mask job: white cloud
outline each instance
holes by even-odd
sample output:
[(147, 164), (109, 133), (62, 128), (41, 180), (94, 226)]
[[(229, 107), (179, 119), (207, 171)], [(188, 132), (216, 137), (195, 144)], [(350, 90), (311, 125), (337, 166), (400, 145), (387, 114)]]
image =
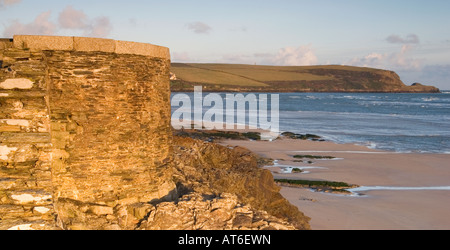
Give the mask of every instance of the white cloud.
[(84, 33), (88, 36), (95, 37), (107, 37), (111, 32), (113, 28), (109, 18), (107, 17), (99, 17), (92, 21), (91, 25), (90, 25), (88, 30)]
[(417, 71), (421, 69), (424, 60), (419, 59), (411, 58), (411, 52), (415, 49), (414, 45), (406, 44), (402, 46), (400, 52), (386, 53), (371, 53), (367, 55), (362, 57), (358, 57), (354, 58), (347, 63), (354, 66), (369, 67), (385, 69), (393, 70), (410, 71)]
[(58, 19), (59, 25), (62, 29), (74, 30), (78, 30), (82, 32), (84, 36), (99, 37), (107, 37), (112, 30), (112, 25), (108, 17), (99, 17), (94, 19), (90, 19), (82, 10), (76, 10), (71, 6), (67, 6), (59, 15)]
[(31, 35), (54, 35), (56, 31), (56, 25), (48, 19), (50, 19), (51, 12), (49, 10), (48, 12), (44, 12), (37, 16), (35, 20), (32, 23), (24, 24), (17, 20), (14, 20), (10, 25), (6, 27), (2, 35), (6, 37), (11, 37), (14, 35), (24, 34)]
[(208, 34), (211, 32), (212, 28), (208, 25), (202, 22), (192, 22), (194, 23), (189, 23), (187, 24), (187, 28), (195, 33), (200, 34)]
[(0, 8), (12, 5), (17, 4), (21, 2), (21, 0), (0, 0)]
[(391, 35), (388, 37), (386, 39), (387, 42), (395, 44), (419, 44), (420, 42), (420, 41), (419, 37), (415, 34), (410, 34), (405, 37), (407, 38), (403, 38), (398, 35)]
[(66, 29), (85, 29), (89, 26), (88, 21), (87, 15), (82, 11), (78, 10), (76, 10), (71, 6), (67, 6), (59, 15), (58, 20), (60, 27)]
[(51, 12), (49, 11), (39, 14), (33, 22), (25, 24), (17, 20), (12, 21), (8, 26), (6, 26), (3, 32), (3, 36), (7, 37), (11, 37), (14, 35), (22, 34), (33, 35), (56, 35), (62, 29), (81, 32), (82, 36), (103, 37), (107, 37), (113, 29), (112, 25), (108, 17), (89, 18), (82, 10), (75, 10), (72, 6), (68, 6), (59, 14), (57, 23), (51, 20)]
[(304, 45), (306, 46), (294, 47), (287, 47), (280, 49), (277, 55), (272, 59), (274, 65), (287, 66), (302, 66), (315, 65), (318, 63), (318, 59), (310, 45)]

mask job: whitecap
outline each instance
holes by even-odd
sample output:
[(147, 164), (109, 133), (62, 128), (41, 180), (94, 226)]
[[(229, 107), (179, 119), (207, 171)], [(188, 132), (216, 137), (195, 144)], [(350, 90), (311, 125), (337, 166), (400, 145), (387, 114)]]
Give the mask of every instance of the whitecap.
[(304, 170), (319, 169), (325, 169), (327, 168), (319, 167), (287, 167), (277, 166), (280, 167), (281, 173), (286, 174), (292, 174), (294, 169), (300, 169), (302, 171), (301, 174), (307, 174), (311, 173), (310, 171), (306, 171)]
[(386, 152), (380, 151), (382, 152), (374, 151), (341, 151), (337, 150), (333, 151), (326, 151), (313, 150), (309, 151), (291, 151), (289, 152), (300, 153), (344, 153), (361, 154), (398, 154), (398, 152)]
[(440, 100), (440, 98), (436, 97), (430, 97), (428, 98), (421, 98), (422, 101), (428, 102)]
[[(450, 191), (450, 186), (445, 186), (423, 187), (404, 187), (384, 186), (362, 186), (360, 187), (348, 189), (344, 189), (349, 192), (351, 192), (349, 194), (329, 193), (323, 193), (327, 195), (340, 196), (345, 196), (362, 197), (367, 196), (362, 192), (373, 191)], [(313, 189), (309, 189), (313, 192), (317, 191)]]
[(404, 187), (384, 186), (362, 186), (360, 187), (346, 190), (355, 193), (367, 191), (387, 190), (398, 191), (422, 191), (426, 190), (445, 191), (450, 191), (450, 186), (444, 186), (424, 187)]
[(280, 172), (284, 174), (292, 174), (292, 171), (295, 169), (300, 169), (302, 174), (306, 174), (310, 173), (310, 171), (306, 171), (304, 170), (321, 169), (328, 169), (328, 168), (316, 166), (312, 167), (312, 166), (307, 167), (305, 166), (298, 166), (279, 164), (277, 159), (274, 161), (274, 165), (270, 166), (265, 166), (265, 168), (280, 168)]
[(378, 145), (376, 143), (372, 142), (367, 142), (365, 146), (371, 149), (377, 149)]

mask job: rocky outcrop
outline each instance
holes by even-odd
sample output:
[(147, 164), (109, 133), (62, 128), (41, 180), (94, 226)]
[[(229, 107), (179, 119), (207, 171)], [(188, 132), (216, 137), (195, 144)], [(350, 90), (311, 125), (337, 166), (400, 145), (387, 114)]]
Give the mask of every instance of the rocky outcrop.
[(415, 83), (410, 86), (407, 87), (409, 92), (416, 93), (438, 93), (441, 91), (437, 88), (432, 86), (427, 86), (420, 83)]
[(256, 210), (250, 206), (241, 204), (236, 195), (224, 193), (219, 196), (206, 195), (197, 193), (193, 193), (181, 197), (177, 203), (169, 202), (161, 203), (154, 207), (150, 208), (145, 220), (140, 223), (138, 229), (153, 230), (292, 230), (296, 229), (293, 225), (282, 219), (270, 215), (265, 211)]
[(188, 194), (192, 192), (215, 196), (219, 196), (224, 193), (228, 193), (236, 195), (240, 203), (247, 204), (257, 210), (265, 211), (270, 215), (287, 221), (298, 229), (309, 229), (309, 218), (299, 211), (298, 208), (292, 205), (279, 193), (280, 187), (275, 184), (273, 177), (270, 171), (259, 168), (258, 163), (258, 156), (246, 149), (241, 147), (229, 148), (215, 144), (187, 138), (174, 137), (174, 180), (177, 184), (179, 194)]
[(174, 73), (170, 72), (170, 80), (174, 80), (173, 81), (177, 80), (177, 77)]

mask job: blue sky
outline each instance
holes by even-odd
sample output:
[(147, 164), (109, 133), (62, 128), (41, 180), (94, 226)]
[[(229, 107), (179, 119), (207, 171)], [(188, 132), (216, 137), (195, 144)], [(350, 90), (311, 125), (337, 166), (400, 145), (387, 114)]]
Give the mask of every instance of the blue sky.
[(0, 36), (7, 37), (16, 34), (65, 35), (105, 37), (114, 39), (152, 43), (171, 48), (173, 62), (238, 63), (272, 65), (299, 65), (340, 64), (388, 69), (396, 71), (407, 85), (416, 82), (438, 86), (442, 89), (450, 89), (450, 4), (449, 0), (397, 0), (393, 1), (379, 0), (318, 0), (314, 1), (290, 0), (230, 0), (224, 1), (204, 0), (126, 1), (80, 0), (76, 1), (24, 0), (0, 0)]

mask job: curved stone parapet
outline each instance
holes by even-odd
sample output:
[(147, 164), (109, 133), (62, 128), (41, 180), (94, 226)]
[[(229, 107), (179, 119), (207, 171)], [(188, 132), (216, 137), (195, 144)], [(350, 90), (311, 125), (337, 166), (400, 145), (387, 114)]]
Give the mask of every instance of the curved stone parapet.
[(57, 226), (64, 229), (104, 229), (106, 224), (111, 229), (127, 228), (123, 218), (124, 213), (143, 204), (173, 199), (176, 195), (176, 185), (172, 180), (169, 166), (172, 156), (172, 132), (170, 126), (170, 57), (168, 48), (148, 44), (95, 38), (17, 35), (12, 39), (0, 39), (0, 229), (53, 229)]
[(156, 57), (164, 59), (170, 59), (170, 52), (168, 48), (151, 44), (123, 41), (118, 41), (110, 39), (63, 36), (46, 36), (24, 35), (15, 35), (13, 39), (13, 47), (19, 49), (44, 50), (73, 51), (90, 52), (103, 52), (121, 54), (141, 55), (146, 56)]

